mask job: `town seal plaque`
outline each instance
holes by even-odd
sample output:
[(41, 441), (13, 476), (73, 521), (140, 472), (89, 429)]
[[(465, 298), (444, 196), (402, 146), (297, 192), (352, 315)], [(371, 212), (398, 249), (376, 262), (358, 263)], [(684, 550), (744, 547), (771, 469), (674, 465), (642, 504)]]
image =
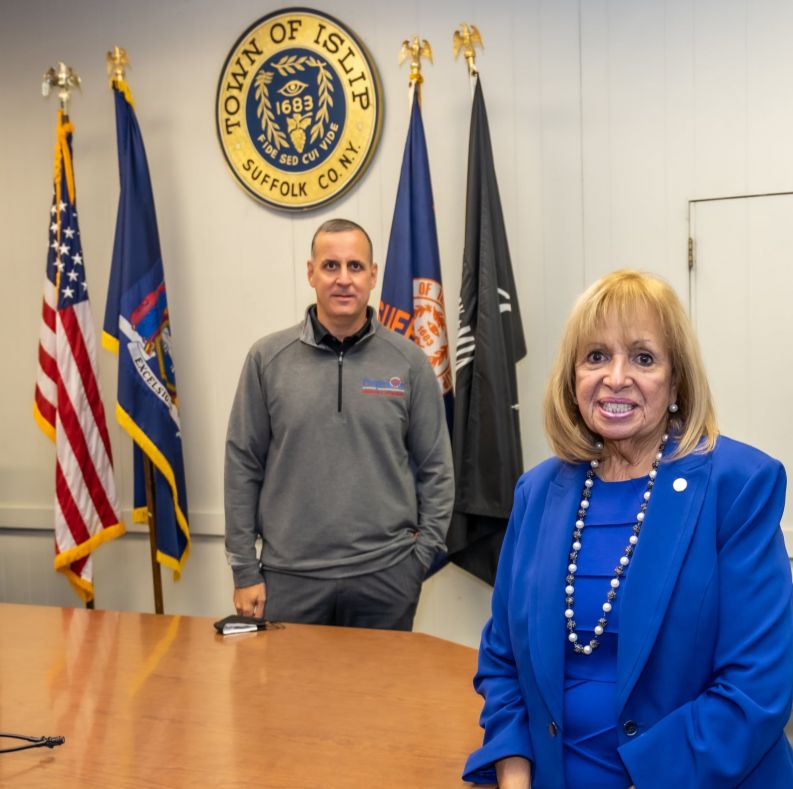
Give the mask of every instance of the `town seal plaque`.
[(216, 104), (217, 132), (224, 156), (234, 176), (249, 194), (273, 208), (296, 211), (318, 208), (342, 196), (357, 182), (371, 161), (379, 141), (383, 116), (382, 90), (378, 72), (365, 46), (350, 29), (329, 15), (304, 7), (276, 11), (258, 20), (238, 38), (226, 60), (219, 80)]

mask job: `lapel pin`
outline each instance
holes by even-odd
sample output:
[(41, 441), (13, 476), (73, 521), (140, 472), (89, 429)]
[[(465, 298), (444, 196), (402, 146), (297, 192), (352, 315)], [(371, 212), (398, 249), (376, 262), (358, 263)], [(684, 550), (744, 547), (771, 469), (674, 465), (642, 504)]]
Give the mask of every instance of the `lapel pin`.
[(688, 484), (686, 478), (678, 478), (674, 480), (672, 485), (673, 489), (677, 492), (682, 492), (686, 489)]

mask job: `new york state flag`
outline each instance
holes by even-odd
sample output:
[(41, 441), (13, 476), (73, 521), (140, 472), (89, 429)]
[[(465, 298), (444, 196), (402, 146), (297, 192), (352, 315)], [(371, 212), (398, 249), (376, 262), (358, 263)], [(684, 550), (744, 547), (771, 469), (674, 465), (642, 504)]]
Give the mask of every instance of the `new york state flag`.
[(112, 263), (102, 342), (104, 347), (118, 354), (117, 420), (134, 441), (134, 522), (147, 522), (144, 456), (150, 460), (153, 467), (154, 512), (157, 529), (157, 560), (174, 571), (177, 579), (189, 552), (190, 540), (183, 454), (167, 297), (154, 203), (146, 155), (129, 88), (123, 80), (116, 79), (113, 84), (116, 115), (120, 181), (120, 194)]

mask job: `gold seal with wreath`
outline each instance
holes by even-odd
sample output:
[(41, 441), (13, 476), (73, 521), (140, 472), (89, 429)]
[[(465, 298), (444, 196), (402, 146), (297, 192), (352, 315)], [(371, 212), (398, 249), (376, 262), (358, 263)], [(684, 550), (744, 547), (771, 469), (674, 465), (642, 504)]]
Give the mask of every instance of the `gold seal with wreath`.
[(216, 107), (217, 129), (221, 147), (232, 172), (248, 193), (270, 206), (290, 210), (306, 210), (325, 205), (348, 191), (363, 174), (375, 151), (381, 133), (383, 110), (381, 82), (372, 58), (355, 34), (331, 16), (302, 7), (275, 12), (257, 21), (239, 37), (224, 65), (218, 86)]

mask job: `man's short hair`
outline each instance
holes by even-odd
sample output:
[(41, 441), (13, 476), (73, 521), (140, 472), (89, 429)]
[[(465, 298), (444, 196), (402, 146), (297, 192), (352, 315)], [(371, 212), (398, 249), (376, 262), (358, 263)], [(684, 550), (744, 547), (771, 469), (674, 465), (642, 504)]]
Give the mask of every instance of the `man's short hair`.
[(315, 254), (315, 243), (318, 236), (323, 233), (338, 233), (343, 232), (358, 231), (362, 233), (366, 239), (368, 245), (370, 262), (373, 262), (373, 245), (370, 236), (362, 226), (350, 220), (342, 218), (335, 218), (323, 222), (317, 229), (312, 237), (311, 246), (311, 257), (314, 258)]

